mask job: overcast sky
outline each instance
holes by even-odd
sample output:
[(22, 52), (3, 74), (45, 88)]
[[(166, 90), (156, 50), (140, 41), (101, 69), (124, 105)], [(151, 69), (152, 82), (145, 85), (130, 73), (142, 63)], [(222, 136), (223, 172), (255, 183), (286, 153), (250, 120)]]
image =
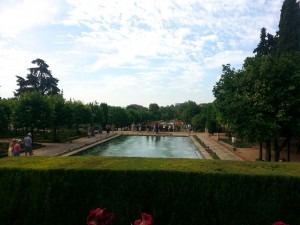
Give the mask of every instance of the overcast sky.
[(84, 103), (94, 102), (103, 103), (113, 106), (126, 106), (130, 104), (137, 104), (148, 107), (150, 103), (156, 103), (161, 107), (191, 100), (197, 103), (205, 103), (214, 101), (212, 89), (222, 73), (222, 65), (228, 63), (239, 70), (245, 58), (252, 55), (259, 42), (261, 28), (266, 27), (269, 33), (274, 34), (278, 29), (282, 0), (123, 0), (0, 0), (0, 96), (4, 98), (13, 97), (13, 92), (17, 89), (16, 75), (26, 78), (28, 68), (35, 66), (30, 62), (39, 57), (48, 64), (53, 76), (59, 80), (58, 86), (63, 92), (66, 99), (80, 100)]

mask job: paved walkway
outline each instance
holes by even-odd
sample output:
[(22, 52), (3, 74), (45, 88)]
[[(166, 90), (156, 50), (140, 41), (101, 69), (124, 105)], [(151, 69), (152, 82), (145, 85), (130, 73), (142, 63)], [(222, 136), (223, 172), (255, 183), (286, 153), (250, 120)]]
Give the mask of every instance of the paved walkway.
[[(108, 138), (107, 139), (103, 133), (101, 138), (101, 140), (99, 134), (94, 137), (89, 137), (91, 138), (85, 137), (81, 137), (83, 138), (76, 139), (70, 142), (62, 143), (43, 143), (44, 147), (39, 148), (33, 150), (34, 156), (59, 156), (84, 147), (87, 146), (97, 143), (99, 143), (104, 140), (108, 140), (116, 135), (117, 134), (113, 134)], [(24, 153), (22, 153), (21, 156), (24, 156)]]
[(243, 159), (236, 154), (231, 151), (220, 144), (219, 142), (203, 133), (198, 133), (197, 136), (203, 143), (207, 146), (222, 160), (230, 160), (239, 161), (243, 161)]

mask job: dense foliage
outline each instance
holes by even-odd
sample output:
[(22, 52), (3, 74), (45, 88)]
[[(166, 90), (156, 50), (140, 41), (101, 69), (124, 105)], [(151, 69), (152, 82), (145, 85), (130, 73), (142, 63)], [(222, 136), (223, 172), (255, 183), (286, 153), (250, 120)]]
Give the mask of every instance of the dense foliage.
[(285, 0), (282, 6), (280, 20), (279, 25), (279, 29), (278, 36), (279, 34), (278, 45), (278, 50), (277, 52), (279, 55), (289, 53), (296, 51), (300, 51), (300, 5), (299, 1), (293, 0)]
[(50, 132), (54, 141), (63, 141), (62, 136), (65, 130), (74, 130), (76, 135), (80, 135), (81, 128), (85, 129), (89, 126), (93, 126), (96, 129), (101, 126), (103, 128), (108, 124), (112, 125), (116, 128), (124, 129), (130, 128), (132, 123), (139, 124), (151, 124), (162, 121), (173, 121), (179, 119), (187, 123), (191, 123), (194, 127), (194, 131), (204, 131), (206, 126), (210, 132), (215, 129), (214, 112), (212, 104), (204, 104), (200, 106), (195, 103), (190, 101), (182, 104), (160, 107), (156, 104), (150, 104), (149, 108), (133, 106), (122, 108), (123, 107), (110, 106), (105, 103), (94, 102), (86, 104), (80, 101), (71, 100), (67, 101), (60, 95), (44, 95), (39, 92), (32, 91), (21, 94), (18, 98), (4, 99), (0, 99), (0, 137), (11, 136), (20, 133), (30, 132), (34, 135), (38, 130)]
[(298, 208), (300, 197), (294, 189), (300, 185), (300, 167), (298, 163), (282, 163), (240, 162), (213, 160), (167, 159), (118, 158), (106, 157), (77, 157), (61, 157), (7, 158), (1, 160), (0, 169), (0, 194), (2, 206), (0, 213), (0, 220), (2, 225), (24, 224), (57, 225), (86, 224), (86, 217), (91, 209), (106, 207), (117, 215), (114, 225), (129, 224), (139, 217), (140, 210), (145, 207), (149, 208), (156, 225), (192, 224), (215, 225), (221, 224), (232, 225), (272, 224), (276, 221), (284, 221), (289, 224), (300, 224)]
[[(285, 145), (289, 146), (289, 142), (291, 138), (300, 136), (300, 63), (300, 41), (299, 37), (300, 33), (300, 12), (299, 3), (294, 0), (285, 0), (282, 8), (278, 36), (267, 34), (265, 27), (261, 31), (261, 40), (254, 52), (256, 56), (246, 58), (242, 69), (237, 71), (228, 64), (223, 66), (223, 73), (220, 79), (214, 87), (213, 92), (216, 98), (215, 103), (217, 111), (222, 123), (228, 126), (231, 131), (239, 138), (245, 138), (251, 141), (265, 142), (266, 148), (266, 161), (271, 161), (271, 146), (274, 150), (274, 160), (278, 161), (280, 157), (280, 152)], [(286, 139), (281, 140), (282, 136)]]

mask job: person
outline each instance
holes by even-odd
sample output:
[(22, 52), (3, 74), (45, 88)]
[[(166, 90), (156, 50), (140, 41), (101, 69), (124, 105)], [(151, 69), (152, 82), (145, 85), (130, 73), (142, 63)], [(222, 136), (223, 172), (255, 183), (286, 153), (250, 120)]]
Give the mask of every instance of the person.
[(110, 129), (110, 125), (106, 125), (105, 129), (106, 127), (106, 138), (109, 137)]
[(100, 124), (98, 131), (100, 141), (102, 138), (102, 133), (103, 129), (101, 125)]
[(28, 133), (26, 137), (24, 139), (25, 152), (25, 156), (27, 156), (28, 152), (29, 153), (31, 157), (33, 155), (32, 146), (32, 140), (31, 136), (32, 137), (31, 133)]
[(21, 148), (21, 144), (22, 140), (20, 139), (18, 139), (15, 144), (14, 146), (13, 155), (13, 156), (17, 157), (20, 156)]
[(159, 126), (157, 122), (154, 127), (155, 133), (158, 134), (159, 130)]
[(88, 138), (90, 138), (92, 134), (92, 129), (90, 125), (88, 128), (88, 134), (87, 132)]
[(9, 157), (13, 156), (14, 144), (15, 146), (16, 140), (14, 139), (12, 139), (9, 144), (8, 149), (8, 155)]

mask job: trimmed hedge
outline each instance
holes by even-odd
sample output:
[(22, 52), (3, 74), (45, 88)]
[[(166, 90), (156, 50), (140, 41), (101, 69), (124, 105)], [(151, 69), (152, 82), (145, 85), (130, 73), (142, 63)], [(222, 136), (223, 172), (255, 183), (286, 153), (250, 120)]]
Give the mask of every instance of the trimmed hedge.
[(97, 208), (107, 208), (117, 216), (116, 225), (128, 225), (135, 219), (140, 217), (141, 208), (150, 207), (156, 225), (211, 225), (270, 225), (276, 221), (283, 221), (291, 225), (300, 224), (299, 206), (300, 196), (298, 189), (300, 185), (300, 164), (293, 163), (242, 162), (187, 159), (156, 159), (134, 158), (92, 157), (72, 157), (11, 157), (0, 160), (0, 225), (15, 224), (63, 225), (86, 224), (86, 220), (89, 210)]

